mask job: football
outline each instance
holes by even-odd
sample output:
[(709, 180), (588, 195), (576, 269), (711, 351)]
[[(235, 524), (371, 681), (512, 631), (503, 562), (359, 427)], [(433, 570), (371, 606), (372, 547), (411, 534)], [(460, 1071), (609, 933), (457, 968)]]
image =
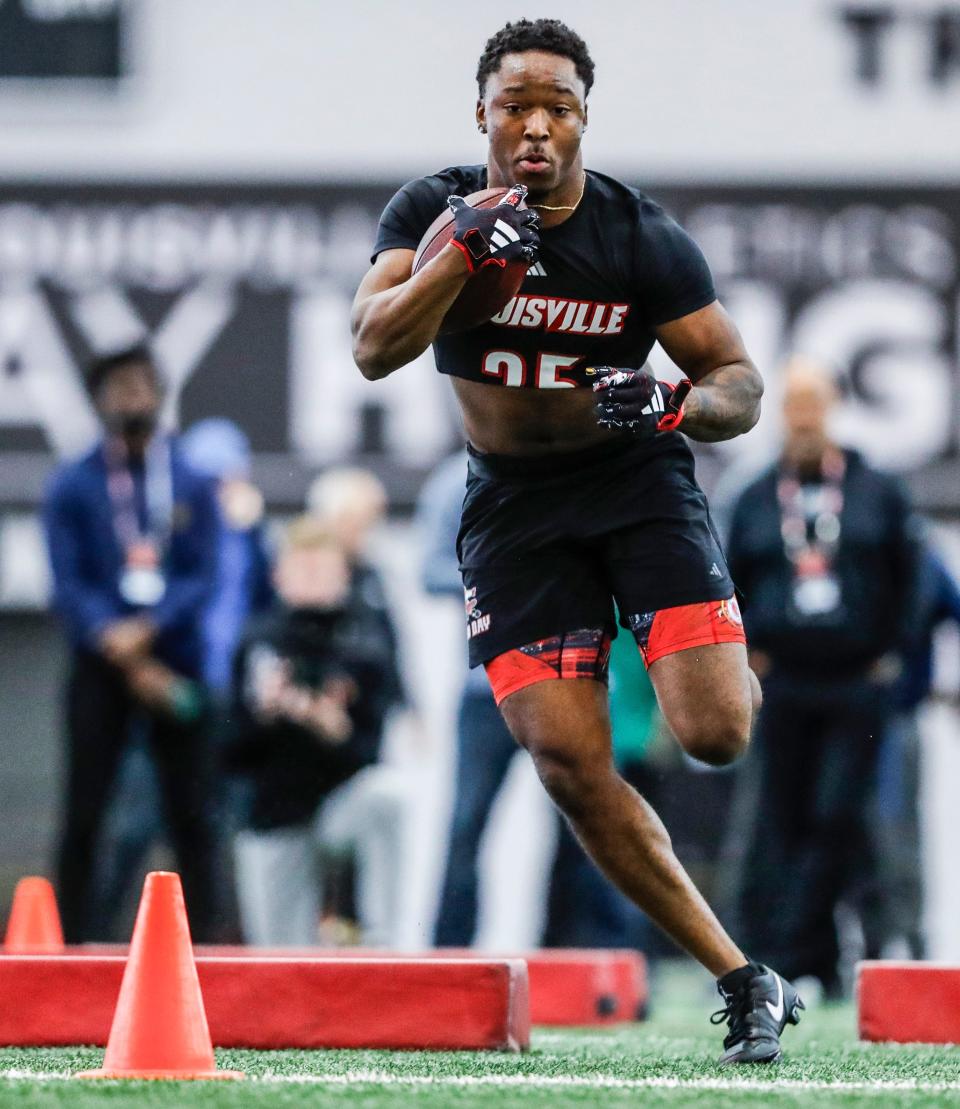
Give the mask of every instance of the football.
[[(498, 313), (519, 290), (527, 273), (527, 263), (520, 261), (507, 262), (506, 267), (486, 266), (472, 275), (444, 317), (441, 333), (464, 331), (482, 324)], [(448, 209), (439, 215), (426, 231), (415, 254), (413, 269), (414, 274), (435, 257), (450, 242), (454, 227), (454, 214)], [(466, 203), (474, 207), (488, 208), (498, 204), (508, 190), (504, 188), (491, 188), (473, 193), (465, 198)], [(521, 200), (518, 207), (524, 209), (526, 204)]]

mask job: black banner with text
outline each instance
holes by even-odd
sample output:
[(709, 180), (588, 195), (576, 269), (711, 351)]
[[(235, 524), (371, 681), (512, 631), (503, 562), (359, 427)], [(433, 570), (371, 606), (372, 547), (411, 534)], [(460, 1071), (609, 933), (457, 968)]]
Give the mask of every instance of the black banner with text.
[[(0, 186), (0, 474), (0, 501), (30, 503), (54, 459), (82, 449), (96, 429), (82, 385), (81, 369), (89, 354), (147, 338), (168, 378), (168, 418), (184, 426), (213, 413), (233, 419), (249, 433), (270, 499), (294, 504), (308, 473), (337, 460), (363, 460), (387, 476), (395, 499), (409, 502), (425, 471), (456, 442), (460, 430), (448, 383), (433, 371), (430, 354), (380, 384), (366, 383), (351, 363), (348, 319), (352, 295), (366, 267), (379, 212), (393, 190), (388, 186), (136, 186)], [(761, 458), (776, 448), (777, 366), (794, 349), (819, 357), (834, 365), (846, 392), (839, 432), (884, 466), (931, 475), (931, 500), (947, 510), (960, 502), (949, 490), (957, 441), (958, 254), (960, 250), (960, 191), (942, 189), (662, 187), (648, 190), (688, 227), (711, 261), (722, 298), (738, 323), (768, 382), (766, 416), (754, 434), (721, 448), (718, 458)]]

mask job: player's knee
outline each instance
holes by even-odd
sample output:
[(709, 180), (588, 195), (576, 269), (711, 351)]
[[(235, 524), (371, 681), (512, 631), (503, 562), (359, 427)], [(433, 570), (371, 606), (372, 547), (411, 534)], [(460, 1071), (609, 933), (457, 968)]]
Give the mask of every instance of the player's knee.
[(750, 716), (746, 713), (732, 713), (716, 716), (709, 720), (691, 720), (681, 725), (677, 738), (681, 745), (688, 754), (699, 761), (718, 767), (729, 765), (742, 755), (748, 745), (750, 736)]
[(561, 747), (545, 746), (529, 748), (539, 777), (546, 791), (557, 806), (573, 820), (580, 812), (589, 810), (606, 785), (613, 766), (598, 765), (574, 750)]

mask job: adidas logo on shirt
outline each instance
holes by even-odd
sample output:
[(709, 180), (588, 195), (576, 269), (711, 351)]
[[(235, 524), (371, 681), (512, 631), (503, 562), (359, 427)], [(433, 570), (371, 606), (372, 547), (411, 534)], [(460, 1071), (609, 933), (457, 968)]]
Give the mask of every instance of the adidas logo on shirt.
[(528, 268), (527, 273), (527, 277), (542, 277), (547, 276), (547, 273), (541, 262), (538, 261)]

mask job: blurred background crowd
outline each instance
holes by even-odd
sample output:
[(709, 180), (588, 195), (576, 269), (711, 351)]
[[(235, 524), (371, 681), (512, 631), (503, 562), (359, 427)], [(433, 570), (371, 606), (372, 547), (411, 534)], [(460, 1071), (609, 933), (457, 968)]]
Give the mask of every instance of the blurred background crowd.
[(467, 671), (455, 536), (466, 471), (462, 437), (449, 395), (428, 354), (385, 383), (366, 383), (352, 364), (347, 313), (384, 204), (403, 180), (485, 155), (471, 122), (476, 58), (488, 34), (517, 14), (563, 17), (586, 38), (598, 67), (585, 162), (643, 188), (675, 213), (705, 249), (721, 292), (768, 384), (763, 419), (746, 439), (698, 449), (698, 474), (711, 499), (737, 584), (765, 704), (749, 756), (732, 771), (709, 771), (671, 744), (630, 636), (614, 642), (610, 701), (620, 769), (662, 814), (683, 861), (753, 956), (839, 995), (858, 955), (960, 958), (960, 884), (956, 870), (960, 589), (958, 432), (960, 193), (960, 103), (960, 4), (904, 0), (896, 4), (604, 3), (521, 13), (495, 1), (477, 18), (431, 0), (330, 11), (313, 1), (7, 0), (0, 13), (0, 665), (0, 906), (24, 872), (54, 875), (68, 941), (126, 939), (142, 873), (161, 864), (181, 870), (195, 938), (271, 945), (636, 946), (655, 958), (672, 952), (593, 868), (553, 811), (501, 722), (482, 671)]

